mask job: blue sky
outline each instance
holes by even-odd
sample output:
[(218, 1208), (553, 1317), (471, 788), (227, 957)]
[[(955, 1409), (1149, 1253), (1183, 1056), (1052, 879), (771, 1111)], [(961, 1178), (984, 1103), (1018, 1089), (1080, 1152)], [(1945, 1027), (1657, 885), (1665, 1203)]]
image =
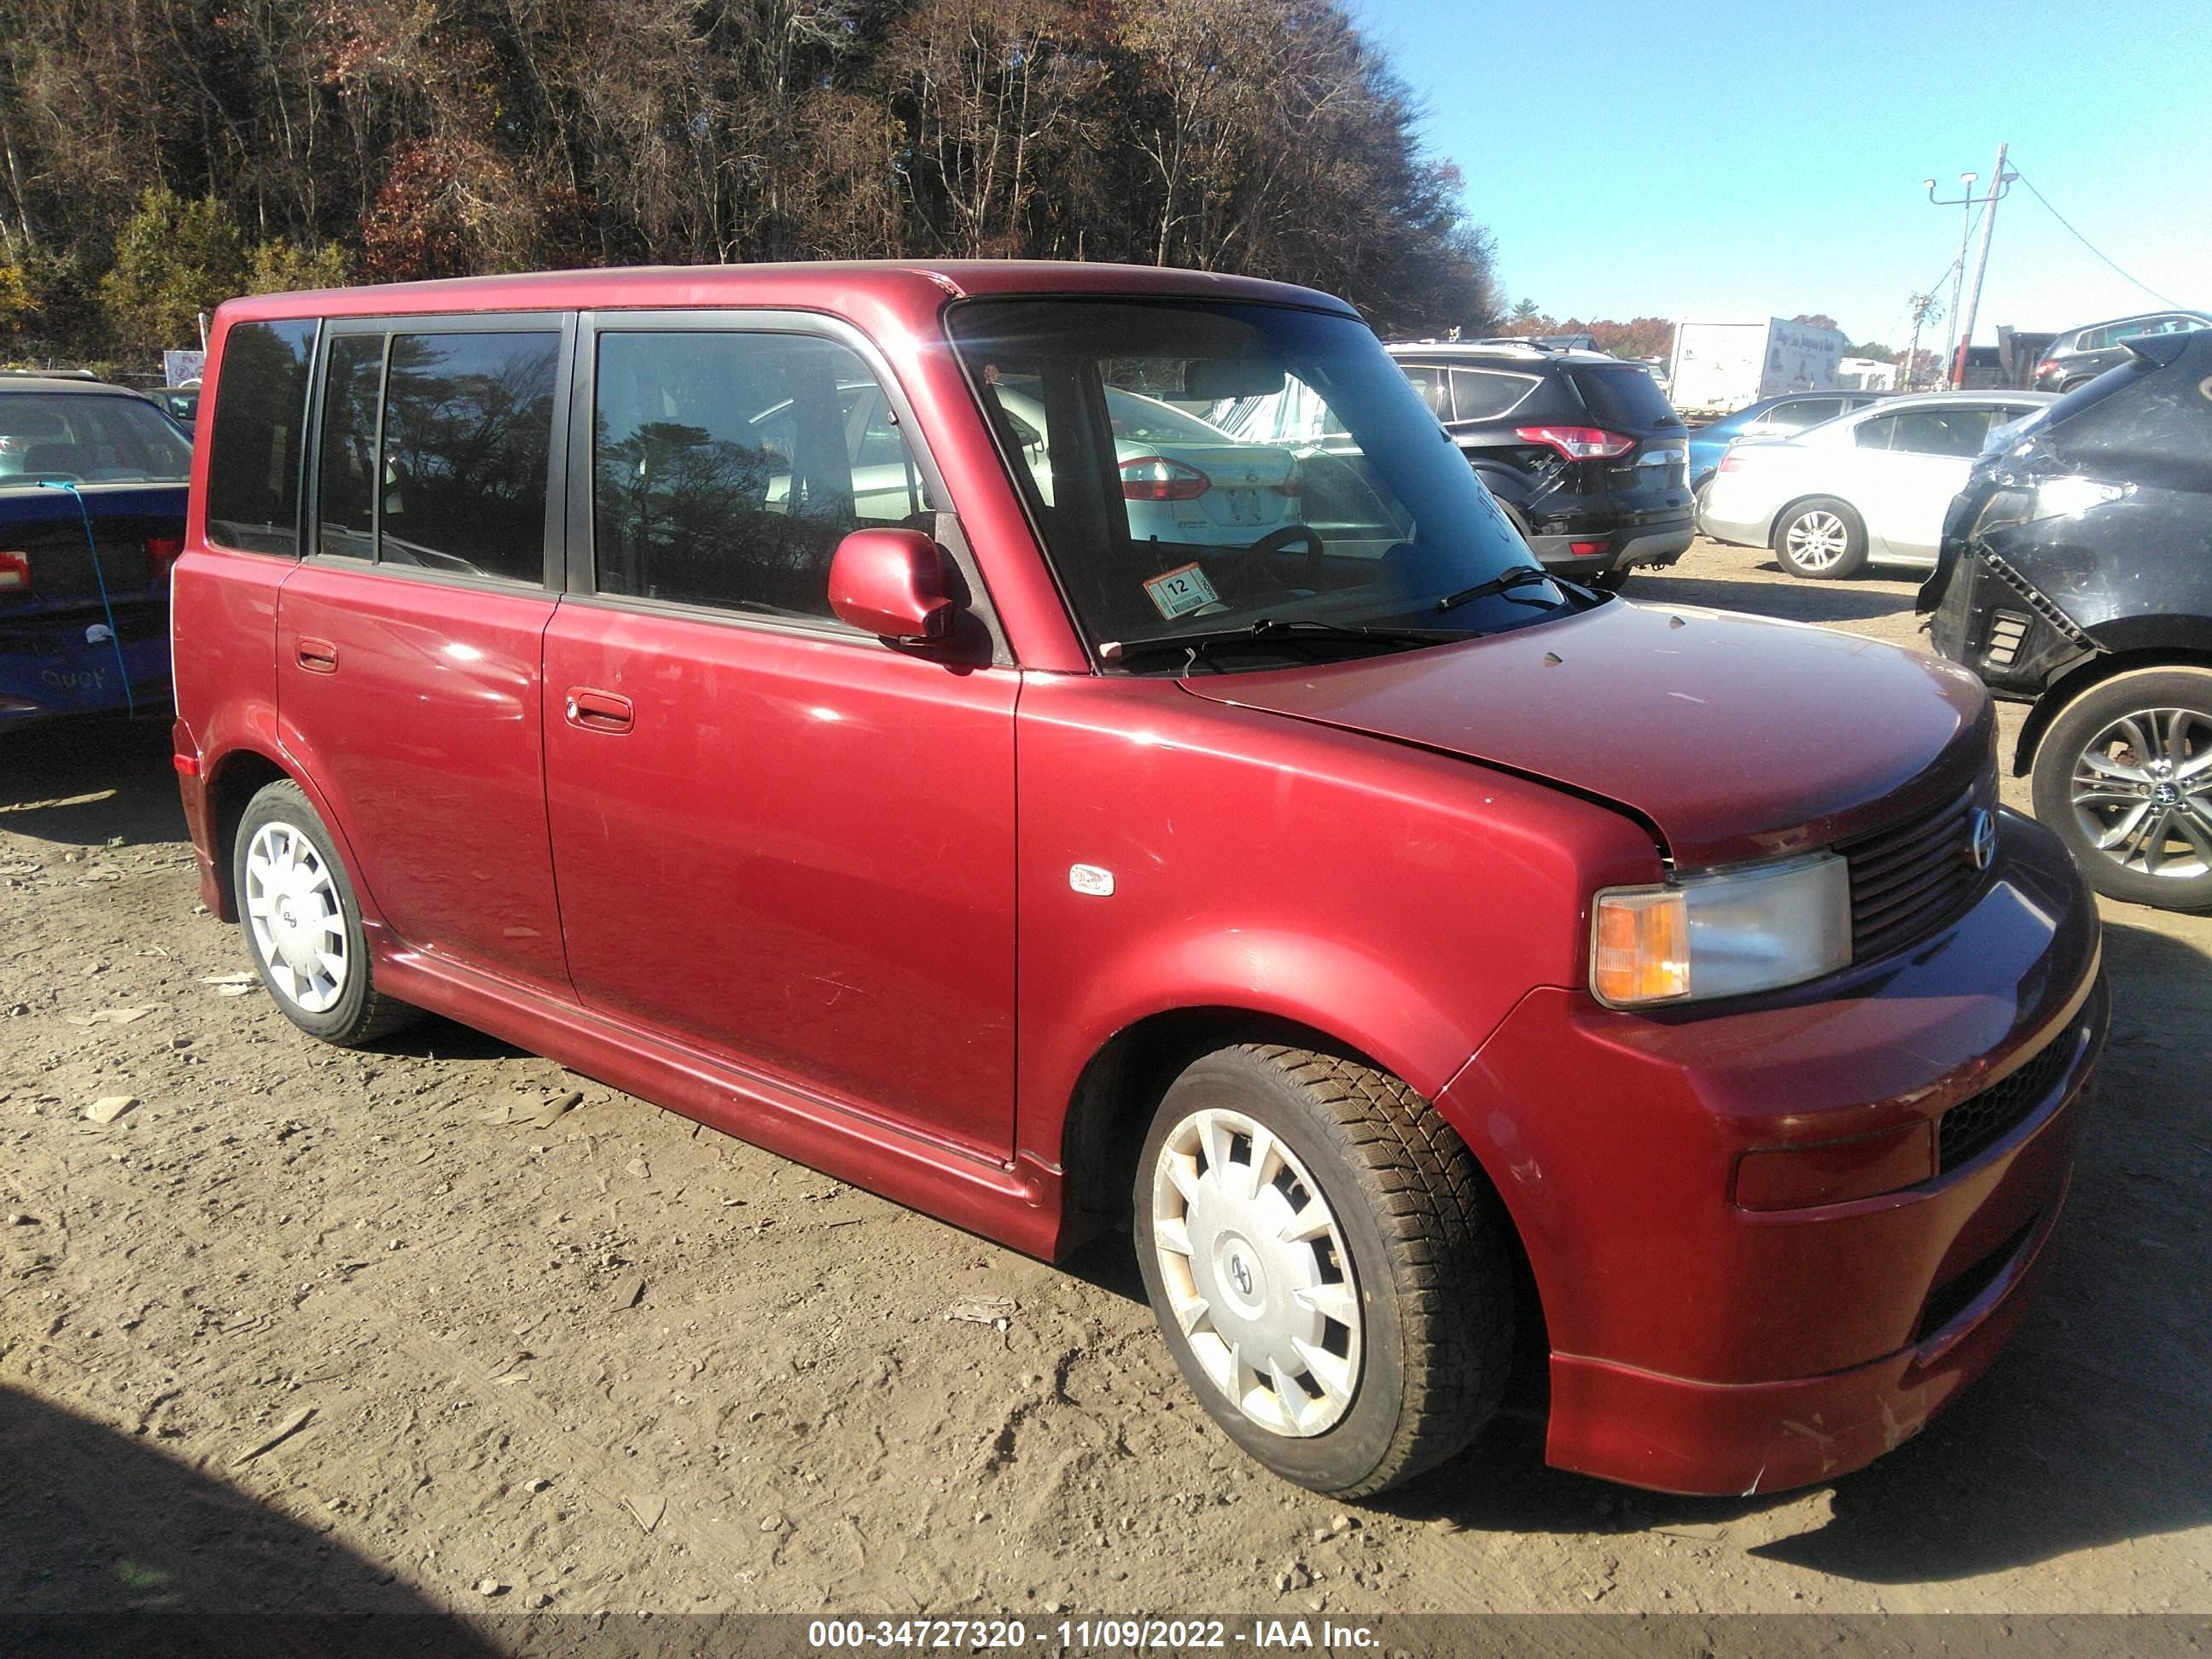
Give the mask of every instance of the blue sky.
[[(1957, 255), (1962, 210), (1929, 205), (1922, 179), (1955, 198), (1962, 171), (1990, 176), (1997, 143), (2083, 236), (2144, 284), (2196, 309), (2212, 306), (2212, 4), (1961, 0), (1682, 0), (1663, 6), (1596, 0), (1550, 11), (1488, 0), (1352, 0), (1355, 14), (1424, 103), (1429, 148), (1462, 167), (1469, 215), (1496, 234), (1502, 288), (1559, 317), (1832, 314), (1854, 337), (1905, 343), (1907, 295), (1932, 285)], [(2074, 240), (2022, 183), (2001, 204), (1975, 338), (1991, 344), (1996, 324), (2051, 330), (2160, 306)]]

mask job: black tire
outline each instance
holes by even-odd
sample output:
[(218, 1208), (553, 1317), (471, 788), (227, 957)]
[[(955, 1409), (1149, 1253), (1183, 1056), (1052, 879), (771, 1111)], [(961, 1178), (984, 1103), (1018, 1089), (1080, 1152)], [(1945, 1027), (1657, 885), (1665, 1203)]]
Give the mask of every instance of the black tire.
[[(357, 901), (331, 836), (299, 786), (288, 780), (268, 784), (253, 796), (240, 819), (233, 849), (233, 882), (248, 957), (272, 1001), (304, 1032), (337, 1047), (355, 1047), (374, 1041), (420, 1018), (420, 1010), (379, 994), (374, 984)], [(288, 985), (264, 953), (249, 899), (257, 889), (249, 874), (249, 854), (264, 830), (288, 831), (311, 852), (317, 879), (326, 874), (326, 883), (317, 894), (288, 896), (284, 902), (292, 914), (328, 921), (342, 941), (345, 973), (334, 984), (335, 995), (326, 1006), (307, 1006), (314, 999), (294, 980)]]
[[(1843, 580), (1856, 575), (1866, 564), (1868, 546), (1863, 521), (1849, 504), (1832, 498), (1814, 497), (1790, 505), (1775, 521), (1770, 544), (1784, 570), (1806, 580)], [(1792, 551), (1792, 532), (1802, 531), (1808, 543), (1819, 535), (1831, 543), (1840, 533), (1841, 548), (1824, 562), (1813, 556), (1808, 547), (1800, 551)]]
[[(2163, 843), (2162, 865), (2202, 873), (2164, 873), (2151, 868), (2148, 851), (2128, 840), (2110, 852), (2097, 846), (2098, 832), (2119, 827), (2133, 810), (2130, 797), (2140, 792), (2153, 813), (2173, 811), (2169, 824), (2187, 822), (2212, 841), (2212, 777), (2202, 791), (2191, 792), (2187, 780), (2159, 775), (2160, 762), (2172, 765), (2171, 755), (2139, 756), (2118, 725), (2130, 716), (2152, 750), (2171, 744), (2173, 717), (2179, 714), (2183, 754), (2191, 759), (2212, 749), (2212, 669), (2177, 666), (2133, 671), (2097, 684), (2066, 706), (2041, 738), (2031, 771), (2036, 817), (2065, 841), (2088, 884), (2100, 893), (2124, 901), (2175, 910), (2212, 910), (2212, 863), (2175, 828)], [(2139, 791), (2126, 779), (2115, 780), (2113, 800), (2076, 807), (2074, 782), (2085, 752), (2093, 748), (2121, 765), (2147, 775)]]
[[(1147, 1291), (1177, 1367), (1214, 1422), (1249, 1455), (1287, 1481), (1341, 1498), (1366, 1497), (1431, 1468), (1464, 1449), (1490, 1419), (1504, 1389), (1511, 1359), (1515, 1291), (1507, 1223), (1498, 1200), (1467, 1148), (1426, 1102), (1398, 1079), (1342, 1057), (1279, 1045), (1243, 1044), (1199, 1058), (1169, 1087), (1144, 1144), (1136, 1176), (1133, 1233)], [(1339, 1237), (1350, 1261), (1337, 1262), (1336, 1291), (1349, 1289), (1361, 1322), (1346, 1403), (1336, 1407), (1305, 1372), (1299, 1407), (1341, 1411), (1325, 1428), (1302, 1435), (1268, 1426), (1243, 1409), (1206, 1370), (1177, 1315), (1158, 1235), (1160, 1226), (1194, 1228), (1201, 1212), (1194, 1201), (1181, 1220), (1156, 1224), (1155, 1180), (1166, 1181), (1162, 1154), (1206, 1112), (1226, 1109), (1261, 1127), (1290, 1152), (1335, 1223), (1331, 1239), (1308, 1244), (1325, 1274)], [(1208, 1235), (1212, 1249), (1186, 1230), (1190, 1268), (1186, 1283), (1223, 1295), (1238, 1261), (1233, 1230)], [(1282, 1257), (1299, 1249), (1275, 1239), (1258, 1275), (1267, 1296), (1282, 1295)], [(1310, 1205), (1298, 1175), (1286, 1165), (1267, 1187)], [(1216, 1351), (1237, 1328), (1232, 1303), (1225, 1326), (1212, 1332)], [(1201, 1279), (1194, 1265), (1202, 1249), (1218, 1264), (1231, 1254)], [(1261, 1399), (1281, 1400), (1281, 1390), (1270, 1385)], [(1250, 1294), (1255, 1275), (1239, 1279)]]

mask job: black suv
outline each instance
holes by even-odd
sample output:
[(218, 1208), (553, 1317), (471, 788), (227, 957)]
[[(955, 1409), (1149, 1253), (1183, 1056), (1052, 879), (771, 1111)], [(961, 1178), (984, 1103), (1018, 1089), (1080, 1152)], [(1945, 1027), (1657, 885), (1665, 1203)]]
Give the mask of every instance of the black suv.
[(2034, 702), (2014, 757), (2014, 771), (2031, 771), (2036, 816), (2068, 842), (2091, 885), (2114, 897), (2177, 909), (2212, 909), (2212, 330), (2130, 337), (2123, 365), (2045, 407), (1986, 449), (1949, 509), (1937, 569), (1920, 592), (1938, 651), (1974, 670), (1996, 696)]
[(2212, 330), (2212, 318), (2197, 312), (2176, 311), (2143, 314), (2071, 329), (2056, 337), (2036, 365), (2033, 380), (2033, 390), (2066, 392), (2129, 360), (2125, 342), (2132, 337)]
[(1389, 349), (1544, 565), (1597, 585), (1614, 588), (1634, 566), (1672, 564), (1690, 546), (1693, 533), (1686, 426), (1644, 366), (1595, 352), (1513, 340), (1392, 344)]

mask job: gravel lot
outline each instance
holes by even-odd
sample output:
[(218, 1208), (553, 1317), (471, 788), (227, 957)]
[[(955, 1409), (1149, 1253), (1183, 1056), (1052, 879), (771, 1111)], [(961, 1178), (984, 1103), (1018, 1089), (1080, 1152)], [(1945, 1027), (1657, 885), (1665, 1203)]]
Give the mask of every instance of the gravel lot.
[[(246, 967), (238, 933), (199, 913), (163, 729), (144, 726), (9, 738), (0, 765), (0, 1607), (1097, 1613), (1538, 1611), (2212, 1611), (2212, 1390), (2204, 1316), (2212, 1236), (2203, 1218), (2212, 1157), (2212, 922), (2106, 903), (2114, 1034), (2047, 1289), (2003, 1361), (1929, 1432), (1863, 1474), (1803, 1492), (1720, 1502), (1659, 1498), (1544, 1470), (1534, 1424), (1503, 1419), (1468, 1456), (1371, 1508), (1346, 1508), (1278, 1485), (1233, 1452), (1188, 1399), (1151, 1326), (1127, 1252), (1102, 1248), (1066, 1272), (1029, 1261), (447, 1023), (426, 1022), (372, 1054), (333, 1052), (298, 1036), (258, 990), (219, 982)], [(1917, 646), (1907, 582), (1794, 583), (1763, 554), (1700, 544), (1677, 569), (1632, 581), (1637, 600), (1755, 610)], [(1787, 719), (1814, 744), (1855, 718), (1811, 688)], [(958, 1299), (1012, 1297), (1005, 1328), (946, 1316)], [(140, 1103), (106, 1126), (82, 1113), (114, 1095)]]

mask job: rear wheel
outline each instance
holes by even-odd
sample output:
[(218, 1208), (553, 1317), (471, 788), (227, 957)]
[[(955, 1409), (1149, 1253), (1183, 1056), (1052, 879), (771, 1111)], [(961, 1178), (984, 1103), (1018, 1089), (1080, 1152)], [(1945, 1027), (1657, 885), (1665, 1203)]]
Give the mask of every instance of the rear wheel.
[(1830, 498), (1814, 498), (1795, 505), (1777, 519), (1771, 544), (1783, 567), (1795, 575), (1811, 580), (1838, 580), (1856, 574), (1867, 561), (1867, 540), (1863, 521), (1849, 504)]
[(233, 857), (234, 891), (252, 962), (264, 987), (288, 1018), (308, 1034), (339, 1046), (356, 1046), (389, 1033), (418, 1017), (419, 1010), (380, 995), (374, 988), (358, 904), (331, 835), (298, 785), (288, 780), (266, 785), (249, 802), (240, 823)]
[(1342, 1057), (1277, 1045), (1241, 1045), (1200, 1058), (1169, 1089), (1142, 1150), (1134, 1190), (1136, 1247), (1149, 1297), (1178, 1368), (1212, 1419), (1242, 1448), (1275, 1474), (1310, 1489), (1346, 1498), (1369, 1495), (1439, 1462), (1466, 1446), (1496, 1408), (1510, 1360), (1514, 1296), (1504, 1220), (1497, 1201), (1465, 1146), (1425, 1102), (1397, 1079)]
[(2067, 842), (2088, 883), (2099, 891), (2120, 900), (2174, 909), (2212, 909), (2212, 670), (2178, 667), (2126, 672), (2091, 688), (2063, 711), (2042, 738), (2033, 769), (2033, 799), (2037, 817)]

